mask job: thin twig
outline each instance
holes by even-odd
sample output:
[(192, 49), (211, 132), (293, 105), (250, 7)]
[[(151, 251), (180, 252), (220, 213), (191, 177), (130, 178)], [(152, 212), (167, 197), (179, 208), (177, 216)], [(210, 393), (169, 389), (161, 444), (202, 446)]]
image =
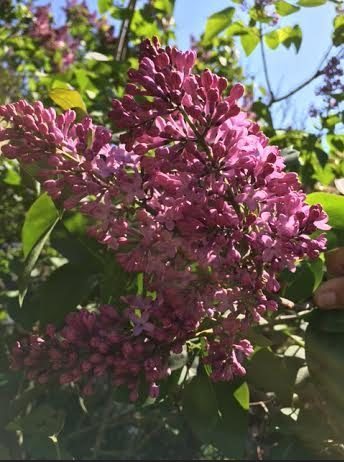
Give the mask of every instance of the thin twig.
[[(112, 428), (117, 426), (121, 426), (132, 419), (132, 415), (136, 409), (132, 409), (128, 411), (120, 414), (114, 418), (110, 418), (110, 419), (105, 421), (107, 427)], [(99, 428), (100, 422), (95, 423), (90, 425), (79, 429), (73, 432), (71, 432), (65, 436), (65, 440), (69, 441), (75, 439), (76, 439), (85, 434), (95, 430), (95, 429)]]
[(302, 89), (314, 80), (320, 76), (323, 75), (324, 71), (322, 69), (323, 64), (329, 55), (332, 49), (333, 45), (331, 45), (326, 52), (323, 57), (317, 68), (317, 70), (305, 81), (284, 95), (279, 97), (276, 97), (272, 96), (270, 102), (268, 103), (268, 107), (272, 106), (273, 103), (279, 102), (286, 99), (290, 97)]
[(270, 292), (266, 292), (266, 295), (271, 299), (276, 301), (280, 305), (288, 309), (293, 310), (307, 310), (311, 308), (312, 308), (312, 306), (309, 302), (301, 303), (294, 302), (286, 298), (280, 296), (276, 294)]
[(118, 61), (122, 61), (125, 57), (127, 48), (128, 36), (130, 30), (130, 26), (132, 21), (135, 10), (136, 4), (136, 0), (130, 0), (127, 8), (128, 12), (128, 16), (124, 19), (121, 26), (115, 58)]
[(264, 73), (266, 81), (270, 96), (272, 102), (273, 100), (274, 102), (274, 94), (273, 92), (268, 70), (267, 61), (265, 51), (263, 36), (262, 28), (262, 24), (260, 24), (260, 31), (259, 29), (260, 37), (260, 41), (261, 53), (263, 65)]
[(95, 443), (93, 450), (93, 457), (96, 461), (102, 444), (107, 426), (107, 423), (108, 419), (113, 407), (113, 398), (112, 389), (105, 404), (105, 406), (103, 412), (101, 421), (98, 432), (97, 433)]

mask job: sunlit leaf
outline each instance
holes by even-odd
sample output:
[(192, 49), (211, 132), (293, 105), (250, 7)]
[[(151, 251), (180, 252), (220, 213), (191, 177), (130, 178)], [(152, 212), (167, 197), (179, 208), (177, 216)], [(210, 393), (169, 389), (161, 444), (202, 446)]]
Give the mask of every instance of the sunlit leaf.
[(272, 49), (276, 49), (279, 46), (280, 42), (280, 37), (279, 30), (274, 30), (264, 36), (265, 43)]
[(86, 113), (87, 111), (86, 106), (79, 92), (75, 90), (57, 88), (49, 91), (49, 97), (60, 107), (65, 110), (73, 108), (79, 108)]
[(298, 5), (305, 7), (313, 7), (320, 6), (326, 3), (327, 0), (299, 0), (298, 3)]
[(22, 230), (22, 242), (24, 257), (27, 257), (31, 250), (59, 217), (59, 213), (55, 206), (55, 205), (51, 198), (45, 193), (44, 193), (34, 202), (26, 214)]
[(299, 11), (300, 8), (289, 3), (283, 0), (280, 0), (275, 3), (276, 12), (280, 15), (282, 16), (286, 16), (296, 12)]
[(98, 0), (98, 9), (100, 14), (106, 13), (112, 6), (113, 4), (113, 0)]
[(111, 59), (110, 57), (103, 54), (95, 51), (90, 51), (92, 52), (87, 52), (84, 57), (85, 60), (104, 61), (110, 61)]
[(341, 46), (344, 42), (344, 15), (342, 14), (338, 14), (334, 19), (333, 26), (334, 24), (333, 40), (333, 44), (336, 46)]
[(246, 33), (240, 36), (241, 43), (244, 50), (247, 56), (249, 56), (254, 50), (260, 41), (259, 32), (257, 28), (249, 28)]
[(230, 24), (235, 11), (234, 7), (228, 7), (219, 12), (215, 13), (208, 18), (205, 28), (204, 38), (203, 39), (205, 43), (209, 43), (212, 39), (228, 27)]
[(279, 35), (280, 41), (286, 48), (291, 48), (289, 47), (293, 44), (295, 48), (296, 52), (298, 52), (301, 46), (302, 40), (302, 31), (299, 25), (295, 25), (293, 28), (289, 26), (283, 27), (285, 28), (280, 29)]
[(246, 382), (244, 382), (234, 391), (233, 395), (243, 409), (248, 410), (249, 408), (249, 390), (248, 386)]
[(321, 192), (314, 192), (307, 196), (306, 202), (311, 205), (320, 204), (325, 210), (329, 217), (329, 224), (336, 229), (340, 229), (344, 230), (344, 197), (339, 195), (329, 193)]

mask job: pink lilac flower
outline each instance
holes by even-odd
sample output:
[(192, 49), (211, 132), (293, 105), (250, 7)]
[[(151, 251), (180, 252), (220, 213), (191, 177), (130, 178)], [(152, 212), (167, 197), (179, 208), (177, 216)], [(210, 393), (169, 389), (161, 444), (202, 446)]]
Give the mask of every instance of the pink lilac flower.
[[(227, 80), (206, 70), (199, 75), (193, 73), (195, 52), (183, 52), (171, 47), (162, 48), (157, 39), (142, 42), (139, 69), (130, 71), (126, 94), (122, 99), (114, 101), (110, 115), (117, 129), (124, 129), (120, 146), (111, 145), (111, 133), (103, 127), (95, 126), (88, 117), (76, 124), (73, 110), (58, 116), (52, 109), (45, 109), (41, 103), (30, 104), (24, 101), (0, 107), (0, 115), (8, 125), (0, 130), (1, 149), (5, 156), (36, 164), (43, 186), (61, 208), (76, 208), (94, 220), (88, 233), (108, 248), (127, 272), (143, 272), (145, 290), (156, 294), (156, 298), (127, 299), (128, 308), (122, 314), (112, 308), (113, 318), (105, 330), (116, 339), (116, 348), (108, 348), (101, 333), (97, 341), (87, 338), (86, 344), (78, 343), (85, 329), (79, 319), (88, 319), (87, 311), (71, 315), (74, 320), (71, 326), (68, 318), (64, 329), (56, 335), (63, 345), (72, 341), (71, 358), (88, 345), (84, 368), (87, 372), (86, 393), (94, 390), (93, 377), (105, 375), (104, 353), (92, 350), (102, 344), (116, 385), (125, 384), (130, 388), (133, 398), (137, 396), (137, 377), (143, 369), (153, 397), (157, 395), (159, 381), (168, 375), (166, 366), (170, 352), (179, 353), (187, 341), (200, 338), (204, 324), (211, 325), (211, 332), (204, 335), (203, 361), (210, 367), (212, 380), (228, 380), (245, 372), (243, 361), (253, 350), (245, 336), (246, 330), (266, 312), (278, 309), (273, 295), (279, 290), (278, 275), (284, 269), (293, 270), (301, 258), (316, 258), (325, 247), (326, 240), (323, 234), (313, 237), (313, 231), (329, 229), (326, 215), (319, 205), (308, 206), (295, 173), (285, 172), (284, 161), (277, 147), (269, 145), (267, 138), (240, 108), (238, 102), (245, 90), (239, 83), (227, 89)], [(24, 339), (25, 355), (38, 345), (50, 348), (51, 339), (35, 337), (32, 348), (30, 341)], [(63, 384), (78, 379), (81, 365), (72, 374), (68, 363), (62, 379)], [(29, 370), (32, 378), (47, 377), (38, 360)], [(91, 315), (97, 326), (96, 331), (102, 331), (102, 316)], [(28, 368), (21, 362), (18, 367)]]
[(58, 50), (61, 54), (61, 63), (59, 63), (59, 70), (65, 70), (74, 62), (78, 48), (80, 44), (80, 40), (70, 35), (67, 24), (59, 27), (54, 26), (51, 12), (51, 8), (49, 4), (42, 6), (37, 6), (32, 10), (33, 16), (33, 21), (29, 29), (29, 35), (35, 39), (48, 51), (53, 53)]

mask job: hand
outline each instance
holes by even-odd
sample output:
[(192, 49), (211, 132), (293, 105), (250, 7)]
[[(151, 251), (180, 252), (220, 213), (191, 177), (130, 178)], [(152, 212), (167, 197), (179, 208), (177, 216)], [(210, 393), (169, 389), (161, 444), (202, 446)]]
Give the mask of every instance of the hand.
[(314, 295), (315, 304), (322, 309), (344, 309), (344, 246), (327, 252), (325, 256), (326, 258), (327, 269), (328, 273), (331, 278), (322, 284), (317, 290)]

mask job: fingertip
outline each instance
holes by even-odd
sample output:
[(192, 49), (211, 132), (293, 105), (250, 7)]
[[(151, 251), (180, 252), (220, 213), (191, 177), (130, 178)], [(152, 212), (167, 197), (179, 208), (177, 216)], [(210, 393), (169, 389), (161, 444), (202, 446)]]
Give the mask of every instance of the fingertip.
[(337, 278), (331, 279), (323, 283), (315, 293), (313, 297), (315, 303), (319, 308), (324, 309), (344, 309), (344, 277)]

